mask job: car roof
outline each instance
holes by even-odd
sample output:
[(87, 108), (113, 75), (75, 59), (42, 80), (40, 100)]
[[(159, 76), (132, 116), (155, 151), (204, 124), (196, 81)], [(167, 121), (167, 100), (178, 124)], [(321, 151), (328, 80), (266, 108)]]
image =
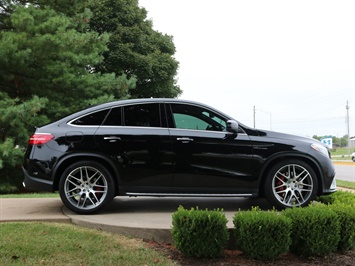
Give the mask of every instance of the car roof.
[(220, 114), (224, 116), (229, 119), (233, 119), (228, 115), (208, 105), (201, 103), (189, 100), (178, 99), (172, 98), (141, 98), (137, 99), (130, 99), (114, 101), (100, 104), (94, 106), (90, 106), (77, 112), (71, 114), (63, 118), (53, 122), (53, 123), (60, 124), (64, 122), (66, 123), (76, 118), (102, 109), (106, 109), (118, 106), (128, 105), (132, 104), (153, 103), (182, 103), (195, 105), (207, 108)]

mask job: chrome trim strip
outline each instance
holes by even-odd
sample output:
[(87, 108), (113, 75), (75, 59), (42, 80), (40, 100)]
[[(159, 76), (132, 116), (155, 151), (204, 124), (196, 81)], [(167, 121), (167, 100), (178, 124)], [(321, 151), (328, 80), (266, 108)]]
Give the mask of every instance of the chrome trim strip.
[(208, 194), (204, 193), (202, 194), (178, 193), (144, 193), (130, 192), (126, 192), (126, 195), (131, 196), (152, 196), (161, 197), (165, 196), (170, 197), (249, 197), (254, 196), (251, 194)]

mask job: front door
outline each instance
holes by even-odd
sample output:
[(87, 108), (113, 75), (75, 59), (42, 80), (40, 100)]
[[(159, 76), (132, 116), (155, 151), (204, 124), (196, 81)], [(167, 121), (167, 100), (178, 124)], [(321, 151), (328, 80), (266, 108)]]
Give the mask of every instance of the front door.
[(235, 194), (244, 193), (256, 182), (256, 178), (251, 175), (250, 162), (252, 159), (252, 147), (248, 135), (241, 131), (237, 136), (226, 131), (226, 118), (215, 112), (200, 106), (185, 104), (177, 104), (171, 103), (171, 118), (175, 127), (169, 129), (175, 155), (173, 184), (176, 192), (189, 190), (193, 193), (228, 193)]

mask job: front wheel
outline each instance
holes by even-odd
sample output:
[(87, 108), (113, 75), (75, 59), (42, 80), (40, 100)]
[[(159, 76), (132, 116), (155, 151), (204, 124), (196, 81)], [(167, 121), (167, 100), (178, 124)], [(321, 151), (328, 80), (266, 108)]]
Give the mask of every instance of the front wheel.
[(76, 213), (81, 214), (88, 214), (96, 212), (112, 201), (114, 194), (114, 183), (111, 174), (99, 163), (92, 161), (80, 161), (69, 166), (62, 174), (59, 184), (59, 194), (65, 206)]
[(278, 208), (295, 207), (307, 206), (316, 196), (318, 188), (318, 183), (316, 175), (312, 168), (305, 162), (298, 160), (285, 160), (275, 165), (269, 172), (265, 181), (265, 197), (272, 205)]

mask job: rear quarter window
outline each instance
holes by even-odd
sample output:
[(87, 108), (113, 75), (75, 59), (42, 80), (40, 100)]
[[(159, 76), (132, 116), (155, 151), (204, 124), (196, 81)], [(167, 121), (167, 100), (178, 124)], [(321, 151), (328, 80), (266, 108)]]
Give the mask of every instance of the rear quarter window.
[(76, 119), (77, 120), (73, 120), (70, 124), (80, 126), (100, 126), (103, 122), (109, 110), (108, 108), (107, 110), (97, 111), (99, 112), (94, 112)]

